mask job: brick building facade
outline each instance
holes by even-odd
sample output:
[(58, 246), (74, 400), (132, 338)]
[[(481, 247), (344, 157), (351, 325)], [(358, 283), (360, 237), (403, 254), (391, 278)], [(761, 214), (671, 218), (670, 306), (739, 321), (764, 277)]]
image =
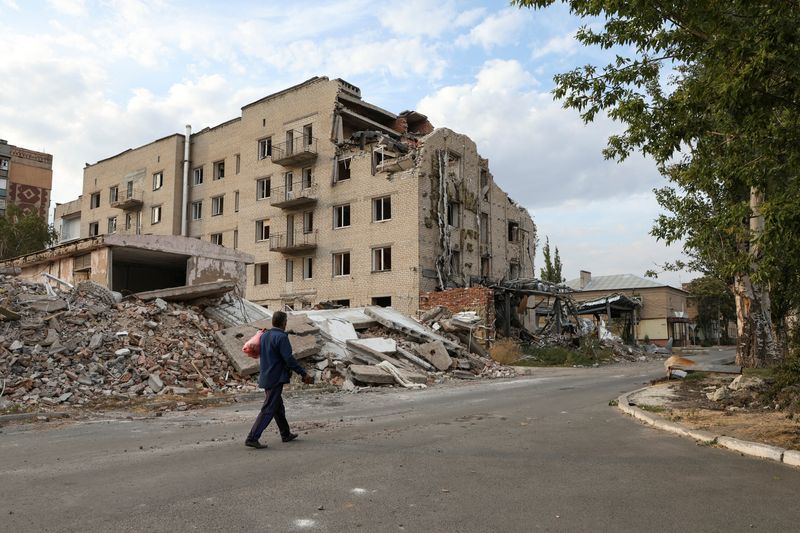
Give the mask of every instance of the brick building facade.
[(4, 215), (9, 204), (17, 206), (24, 212), (35, 213), (44, 219), (48, 219), (51, 192), (52, 188), (52, 155), (8, 144), (6, 140), (0, 140), (0, 216)]

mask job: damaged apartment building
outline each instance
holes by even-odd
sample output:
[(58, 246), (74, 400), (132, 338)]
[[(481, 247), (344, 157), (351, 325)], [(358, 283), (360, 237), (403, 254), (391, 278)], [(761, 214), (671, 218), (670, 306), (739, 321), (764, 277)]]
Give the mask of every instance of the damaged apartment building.
[(498, 186), (471, 138), (445, 128), (434, 128), (423, 114), (409, 110), (398, 115), (363, 101), (360, 89), (343, 80), (317, 77), (244, 106), (239, 117), (199, 132), (171, 135), (84, 167), (83, 196), (56, 207), (56, 224), (62, 228), (62, 239), (83, 239), (105, 234), (138, 235), (171, 235), (192, 237), (251, 255), (254, 263), (248, 266), (245, 297), (273, 309), (310, 307), (325, 301), (345, 306), (382, 305), (413, 314), (418, 308), (420, 294), (441, 288), (469, 286), (481, 281), (532, 277), (536, 227), (526, 209), (517, 205)]

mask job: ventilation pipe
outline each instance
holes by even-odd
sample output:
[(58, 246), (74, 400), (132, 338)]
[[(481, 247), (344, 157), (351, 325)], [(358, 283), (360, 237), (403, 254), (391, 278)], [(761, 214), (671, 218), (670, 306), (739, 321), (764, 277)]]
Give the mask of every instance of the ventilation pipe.
[(191, 133), (191, 125), (186, 124), (186, 129), (184, 147), (183, 174), (182, 212), (181, 225), (181, 235), (185, 237), (188, 231), (188, 201), (190, 153)]

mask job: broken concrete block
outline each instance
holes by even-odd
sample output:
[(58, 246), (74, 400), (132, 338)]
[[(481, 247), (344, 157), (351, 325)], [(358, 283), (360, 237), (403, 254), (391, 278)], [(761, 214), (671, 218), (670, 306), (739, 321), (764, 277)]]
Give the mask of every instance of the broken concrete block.
[(351, 341), (351, 344), (364, 347), (383, 353), (395, 353), (397, 350), (397, 344), (395, 340), (390, 338), (374, 337), (376, 338), (364, 338)]
[(91, 336), (90, 342), (88, 346), (90, 350), (94, 350), (100, 347), (103, 343), (103, 333), (97, 333)]
[(726, 386), (722, 386), (714, 391), (706, 394), (707, 398), (712, 401), (717, 402), (727, 398), (728, 394), (728, 390)]
[(46, 338), (38, 344), (44, 347), (48, 347), (59, 341), (59, 336), (56, 330), (52, 328), (49, 328), (47, 334)]
[(57, 403), (62, 403), (68, 400), (73, 394), (72, 392), (68, 392), (59, 396), (56, 400)]
[(394, 376), (383, 370), (383, 369), (368, 365), (351, 365), (349, 369), (353, 379), (362, 383), (369, 384), (391, 384), (395, 382)]
[(400, 375), (406, 380), (416, 384), (427, 384), (427, 376), (416, 372), (412, 372), (401, 368), (396, 369)]
[(83, 375), (79, 376), (77, 380), (80, 384), (89, 386), (93, 385), (93, 380), (86, 374), (81, 374)]
[(416, 346), (415, 349), (419, 355), (439, 370), (442, 371), (449, 369), (452, 364), (452, 359), (449, 355), (443, 343), (439, 341), (434, 341)]
[(320, 322), (319, 323), (320, 330), (328, 335), (333, 340), (341, 343), (345, 343), (349, 340), (355, 340), (359, 338), (352, 323), (347, 321), (336, 318), (326, 319)]
[(153, 392), (157, 393), (161, 391), (164, 387), (163, 382), (160, 377), (157, 373), (154, 373), (149, 375), (148, 379), (147, 384)]
[(154, 303), (159, 310), (159, 311), (163, 312), (167, 310), (168, 308), (168, 303), (164, 300), (160, 298), (155, 298)]
[(322, 370), (326, 369), (329, 365), (329, 359), (325, 359), (321, 361), (316, 363), (316, 365), (315, 365), (318, 370)]
[(760, 378), (753, 376), (748, 376), (740, 375), (733, 379), (733, 380), (728, 386), (729, 389), (736, 391), (743, 389), (748, 389), (757, 388), (764, 384), (764, 380)]
[(34, 309), (42, 312), (51, 313), (63, 310), (68, 308), (67, 301), (60, 299), (53, 299), (49, 300), (34, 301), (29, 303), (29, 306)]
[[(300, 314), (289, 314), (287, 318), (287, 324), (285, 331), (290, 334), (301, 335), (312, 335), (319, 332), (319, 327), (310, 320), (306, 315)], [(272, 328), (271, 318), (254, 322), (250, 324), (256, 327), (269, 329)]]
[(121, 348), (123, 349), (116, 350), (115, 353), (116, 356), (127, 356), (131, 354), (131, 350), (127, 348)]
[(259, 371), (259, 360), (250, 358), (242, 352), (242, 348), (245, 342), (251, 338), (256, 333), (257, 329), (249, 324), (242, 326), (237, 326), (218, 331), (215, 336), (224, 353), (228, 356), (238, 373), (243, 376), (249, 376)]
[(320, 348), (317, 342), (317, 337), (312, 335), (304, 335), (302, 336), (290, 334), (288, 337), (291, 345), (294, 358), (299, 360), (319, 353)]

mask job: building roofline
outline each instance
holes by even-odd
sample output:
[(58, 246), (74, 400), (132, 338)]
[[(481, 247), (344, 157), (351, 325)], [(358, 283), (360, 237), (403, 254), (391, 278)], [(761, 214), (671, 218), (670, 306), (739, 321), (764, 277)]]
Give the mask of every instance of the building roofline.
[(238, 121), (242, 120), (241, 116), (228, 120), (214, 126), (204, 128), (192, 134), (192, 138), (199, 135), (222, 128), (231, 124)]
[(173, 133), (145, 144), (139, 146), (135, 148), (129, 148), (121, 152), (103, 159), (101, 159), (92, 164), (88, 164), (83, 168), (88, 168), (96, 165), (103, 162), (108, 161), (129, 152), (136, 150), (164, 141), (173, 137), (182, 137), (185, 135), (177, 133)]
[(300, 83), (274, 93), (268, 95), (241, 107), (242, 111), (248, 108), (267, 101), (278, 97), (298, 89), (321, 81), (329, 81), (329, 78), (325, 76), (315, 76)]

